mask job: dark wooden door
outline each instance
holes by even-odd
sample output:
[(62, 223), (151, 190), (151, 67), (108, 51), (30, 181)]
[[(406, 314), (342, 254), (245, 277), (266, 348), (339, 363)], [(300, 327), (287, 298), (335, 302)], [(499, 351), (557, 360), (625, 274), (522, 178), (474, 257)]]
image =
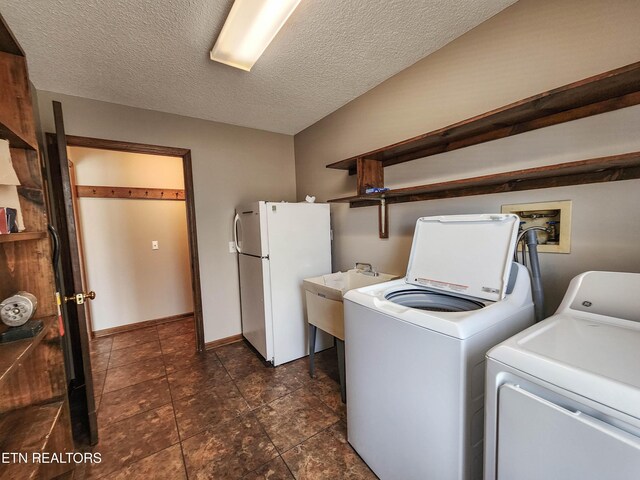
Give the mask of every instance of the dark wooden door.
[(71, 383), (70, 395), (72, 415), (75, 424), (74, 433), (77, 442), (87, 441), (93, 445), (97, 442), (97, 423), (94, 391), (92, 377), (89, 344), (90, 339), (87, 327), (84, 298), (85, 287), (82, 280), (78, 238), (78, 225), (74, 214), (66, 140), (61, 103), (54, 101), (53, 105), (56, 133), (46, 135), (47, 149), (47, 167), (49, 171), (51, 200), (53, 204), (53, 218), (60, 240), (60, 270), (59, 288), (66, 308), (63, 308), (67, 322), (71, 347), (71, 356), (73, 363), (74, 378)]

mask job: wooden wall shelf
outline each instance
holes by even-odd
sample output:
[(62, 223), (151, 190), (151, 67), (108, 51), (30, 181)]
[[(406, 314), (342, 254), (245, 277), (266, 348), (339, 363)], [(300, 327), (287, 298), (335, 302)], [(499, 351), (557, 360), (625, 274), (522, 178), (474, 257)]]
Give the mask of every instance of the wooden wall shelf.
[(554, 89), (419, 136), (327, 165), (327, 168), (348, 170), (350, 174), (356, 174), (358, 158), (379, 161), (385, 167), (489, 141), (507, 137), (533, 130), (634, 105), (640, 104), (640, 61), (633, 64)]
[[(31, 103), (31, 96), (29, 80), (27, 70), (26, 58), (6, 52), (0, 50), (0, 83), (1, 87), (0, 102), (0, 138), (7, 138), (10, 142), (10, 146), (14, 148), (23, 148), (37, 151), (37, 137), (35, 132), (33, 111)], [(0, 32), (0, 38), (5, 36)]]
[(36, 146), (32, 145), (29, 141), (23, 138), (16, 132), (15, 132), (5, 125), (0, 122), (0, 138), (8, 140), (11, 148), (21, 148), (35, 151), (37, 150)]
[(42, 405), (36, 405), (17, 410), (0, 417), (0, 443), (3, 447), (3, 452), (15, 452), (27, 455), (27, 462), (13, 462), (6, 464), (0, 473), (0, 480), (50, 478), (65, 471), (59, 465), (55, 463), (34, 462), (32, 455), (36, 453), (55, 453), (59, 455), (64, 453), (64, 449), (59, 450), (60, 425), (59, 420), (66, 416), (65, 404), (62, 400)]
[(612, 181), (640, 178), (640, 151), (625, 154), (552, 165), (450, 181), (389, 190), (383, 193), (347, 197), (329, 200), (329, 202), (349, 203), (351, 207), (361, 207), (379, 205), (383, 198), (388, 204), (497, 193)]
[(25, 232), (6, 234), (0, 234), (0, 243), (19, 242), (17, 241), (35, 240), (45, 238), (47, 237), (47, 232), (41, 231), (35, 232)]
[(38, 345), (42, 341), (57, 318), (55, 315), (50, 317), (40, 318), (44, 323), (43, 328), (35, 337), (28, 339), (24, 339), (2, 344), (0, 344), (0, 386), (4, 386), (4, 382), (17, 367), (24, 362), (26, 358)]

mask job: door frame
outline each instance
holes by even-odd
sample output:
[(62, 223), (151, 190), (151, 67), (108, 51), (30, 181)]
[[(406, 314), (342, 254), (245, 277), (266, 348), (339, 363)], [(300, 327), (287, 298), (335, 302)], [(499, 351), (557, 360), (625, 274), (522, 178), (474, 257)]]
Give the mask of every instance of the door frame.
[[(182, 158), (185, 196), (190, 264), (191, 279), (197, 352), (201, 352), (205, 350), (201, 284), (200, 277), (194, 190), (192, 169), (191, 150), (189, 149), (104, 139), (89, 137), (66, 135), (67, 147), (81, 147), (115, 151)], [(53, 134), (47, 133), (47, 137)]]

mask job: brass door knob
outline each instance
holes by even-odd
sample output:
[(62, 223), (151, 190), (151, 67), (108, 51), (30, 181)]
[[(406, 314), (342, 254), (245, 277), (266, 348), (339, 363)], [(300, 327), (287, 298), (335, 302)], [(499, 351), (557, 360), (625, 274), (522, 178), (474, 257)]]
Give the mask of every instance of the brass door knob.
[(84, 304), (85, 300), (92, 300), (96, 298), (96, 295), (94, 291), (91, 291), (87, 293), (78, 293), (71, 296), (67, 296), (65, 297), (65, 301), (69, 302), (73, 301), (74, 302), (78, 305), (80, 305)]

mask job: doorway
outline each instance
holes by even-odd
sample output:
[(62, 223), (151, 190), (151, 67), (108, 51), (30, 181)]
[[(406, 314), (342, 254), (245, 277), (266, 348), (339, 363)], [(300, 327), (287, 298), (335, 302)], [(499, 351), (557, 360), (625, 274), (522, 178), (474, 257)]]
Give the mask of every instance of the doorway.
[[(152, 203), (157, 207), (148, 213), (152, 214), (160, 212), (160, 204), (167, 208), (169, 216), (175, 214), (175, 208), (171, 209), (169, 207), (178, 207), (177, 203), (184, 203), (184, 211), (186, 215), (186, 225), (189, 271), (187, 272), (190, 282), (190, 298), (192, 305), (196, 345), (197, 351), (204, 351), (204, 338), (197, 245), (190, 150), (159, 146), (75, 136), (66, 136), (68, 149), (71, 154), (69, 158), (72, 183), (78, 184), (72, 186), (74, 202), (74, 210), (78, 213), (79, 202), (85, 201), (83, 197), (93, 197), (97, 202), (101, 199), (117, 199), (122, 202), (134, 202), (140, 199), (140, 203), (130, 204), (132, 210), (135, 205), (139, 216), (143, 215), (139, 207), (144, 204)], [(139, 158), (138, 166), (139, 170), (155, 160), (159, 166), (166, 160), (176, 159), (180, 162), (183, 180), (183, 188), (161, 188), (157, 185), (146, 185), (137, 188), (130, 186), (104, 186), (104, 181), (99, 189), (87, 184), (81, 179), (74, 181), (74, 174), (77, 169), (74, 163), (74, 157), (89, 157), (91, 152), (102, 153), (104, 158), (111, 154), (121, 154), (125, 157), (130, 156), (129, 160)], [(91, 337), (108, 335), (146, 326), (165, 323), (175, 319), (184, 318), (192, 312), (186, 311), (149, 319), (135, 323), (130, 322), (122, 325), (115, 326), (88, 315), (87, 320), (87, 332), (91, 332)], [(153, 254), (158, 254), (162, 248), (171, 248), (166, 243), (177, 242), (181, 240), (164, 235), (163, 240), (152, 240), (148, 246), (150, 250), (158, 248)], [(93, 211), (86, 211), (85, 215), (90, 216), (94, 213), (100, 212), (104, 213), (105, 203), (96, 209), (95, 201), (92, 207)], [(83, 224), (82, 215), (78, 215), (79, 231), (90, 230)], [(91, 239), (81, 237), (79, 239), (80, 252), (87, 249), (82, 244)], [(119, 308), (115, 298), (109, 303), (114, 303), (113, 310), (118, 312)], [(171, 218), (167, 218), (168, 225), (162, 226), (169, 230), (173, 227), (170, 223)], [(127, 228), (127, 226), (114, 223), (113, 228)], [(154, 305), (150, 305), (147, 309), (148, 315), (154, 310)], [(135, 214), (133, 210), (128, 217), (135, 222)], [(162, 223), (164, 218), (155, 218), (155, 222)], [(83, 262), (90, 269), (96, 269), (96, 265), (89, 265)], [(112, 232), (113, 239), (110, 243), (117, 238), (117, 232)], [(186, 299), (182, 298), (182, 304), (187, 305)], [(111, 275), (117, 275), (118, 271), (111, 271)], [(118, 269), (118, 260), (113, 265)], [(84, 284), (94, 289), (94, 285)], [(179, 185), (168, 185), (164, 186), (174, 187)], [(91, 277), (91, 272), (84, 272)], [(94, 240), (100, 238), (93, 235)], [(163, 202), (157, 201), (153, 202), (154, 198)], [(152, 291), (149, 296), (154, 296)], [(94, 159), (100, 155), (94, 155)], [(128, 302), (122, 302), (125, 306)], [(175, 165), (173, 169), (175, 174)], [(119, 183), (115, 181), (110, 183)]]

